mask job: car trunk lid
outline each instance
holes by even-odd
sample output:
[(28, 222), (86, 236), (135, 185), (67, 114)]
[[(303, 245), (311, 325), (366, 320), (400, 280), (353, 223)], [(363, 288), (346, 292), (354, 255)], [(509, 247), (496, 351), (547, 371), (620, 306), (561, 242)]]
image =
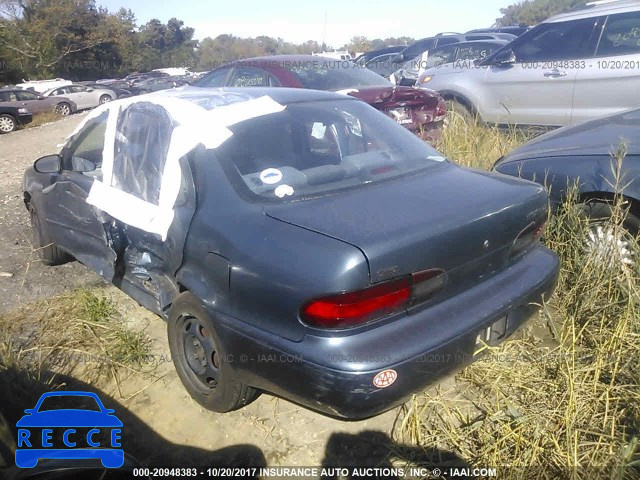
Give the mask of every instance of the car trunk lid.
[(372, 283), (437, 267), (447, 271), (449, 291), (500, 270), (508, 264), (511, 247), (520, 232), (533, 222), (544, 222), (547, 210), (547, 195), (541, 187), (533, 183), (493, 173), (467, 170), (445, 162), (411, 178), (400, 178), (325, 197), (285, 204), (267, 205), (263, 208), (268, 216), (348, 243), (360, 249), (368, 260)]

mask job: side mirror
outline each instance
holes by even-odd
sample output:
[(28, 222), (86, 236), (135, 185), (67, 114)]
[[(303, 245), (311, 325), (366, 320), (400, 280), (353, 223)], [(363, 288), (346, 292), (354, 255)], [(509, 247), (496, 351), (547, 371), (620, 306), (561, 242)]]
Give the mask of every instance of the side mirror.
[(493, 56), (488, 57), (484, 60), (480, 62), (480, 65), (507, 65), (515, 63), (517, 60), (514, 52), (510, 49), (506, 49), (498, 52)]
[(95, 90), (92, 88), (87, 88), (86, 92), (87, 91), (88, 92), (92, 92)]
[(46, 98), (45, 96), (39, 95), (38, 95), (37, 99), (40, 100), (42, 100)]
[(24, 412), (25, 414), (29, 414), (28, 415), (33, 413), (35, 411), (32, 409), (25, 409)]
[(81, 157), (77, 157), (73, 156), (71, 160), (71, 166), (73, 171), (76, 172), (82, 173), (94, 171), (96, 170), (96, 164), (89, 160), (85, 159)]
[(48, 155), (40, 158), (35, 161), (33, 166), (35, 171), (39, 173), (60, 173), (62, 169), (62, 160), (60, 156), (56, 154), (52, 155)]

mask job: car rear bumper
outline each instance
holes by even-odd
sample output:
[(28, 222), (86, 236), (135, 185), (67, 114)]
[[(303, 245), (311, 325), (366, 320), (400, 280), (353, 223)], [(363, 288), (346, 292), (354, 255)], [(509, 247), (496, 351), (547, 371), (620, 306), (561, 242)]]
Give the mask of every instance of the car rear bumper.
[[(300, 342), (289, 341), (230, 318), (215, 314), (220, 326), (220, 333), (230, 353), (228, 360), (242, 381), (257, 388), (265, 390), (331, 416), (351, 419), (366, 418), (383, 412), (407, 400), (411, 394), (418, 392), (445, 375), (458, 370), (473, 361), (478, 335), (486, 333), (489, 326), (495, 326), (489, 343), (498, 343), (509, 336), (537, 310), (536, 304), (550, 296), (557, 282), (559, 261), (555, 253), (540, 245), (506, 270), (474, 287), (440, 303), (391, 322), (349, 335), (343, 333), (333, 337), (307, 336)], [(392, 368), (398, 376), (393, 383), (383, 388), (374, 386), (373, 380), (378, 373)]]

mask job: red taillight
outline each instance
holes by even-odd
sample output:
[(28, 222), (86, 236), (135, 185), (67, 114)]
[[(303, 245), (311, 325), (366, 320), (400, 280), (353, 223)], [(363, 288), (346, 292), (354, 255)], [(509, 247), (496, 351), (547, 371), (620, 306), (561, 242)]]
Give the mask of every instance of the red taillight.
[(511, 250), (511, 257), (517, 256), (526, 250), (530, 245), (539, 240), (543, 233), (546, 224), (546, 220), (536, 223), (537, 222), (532, 222), (520, 232), (515, 241)]
[(364, 290), (334, 295), (326, 297), (310, 302), (303, 308), (302, 313), (303, 320), (313, 325), (325, 328), (344, 328), (365, 322), (404, 309), (408, 304), (411, 297), (411, 283), (408, 277), (371, 287)]
[(436, 113), (435, 117), (433, 121), (435, 122), (444, 120), (446, 113), (446, 103), (444, 99), (440, 98), (436, 109)]
[(306, 323), (323, 328), (346, 328), (357, 325), (401, 311), (409, 307), (427, 300), (444, 287), (445, 279), (444, 271), (440, 269), (434, 269), (416, 273), (412, 275), (380, 284), (363, 290), (328, 296), (310, 302), (302, 308), (301, 317)]

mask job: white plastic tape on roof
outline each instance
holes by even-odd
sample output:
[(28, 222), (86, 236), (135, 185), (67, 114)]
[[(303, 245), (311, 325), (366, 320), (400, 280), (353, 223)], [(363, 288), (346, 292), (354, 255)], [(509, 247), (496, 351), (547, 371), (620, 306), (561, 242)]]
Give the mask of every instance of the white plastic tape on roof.
[[(95, 180), (87, 198), (88, 203), (104, 211), (113, 217), (127, 224), (158, 235), (165, 241), (174, 216), (174, 206), (180, 190), (181, 180), (181, 172), (179, 160), (199, 144), (203, 144), (208, 149), (216, 148), (233, 135), (227, 127), (254, 118), (283, 111), (285, 107), (267, 96), (224, 105), (208, 110), (185, 98), (180, 98), (179, 93), (170, 95), (149, 94), (108, 103), (92, 111), (71, 136), (77, 134), (86, 123), (100, 115), (105, 111), (109, 112), (106, 127), (102, 169), (103, 181)], [(116, 128), (119, 115), (129, 106), (139, 102), (146, 102), (162, 106), (177, 125), (173, 130), (160, 183), (159, 201), (157, 205), (143, 200), (131, 193), (112, 186), (113, 166), (115, 155)]]

